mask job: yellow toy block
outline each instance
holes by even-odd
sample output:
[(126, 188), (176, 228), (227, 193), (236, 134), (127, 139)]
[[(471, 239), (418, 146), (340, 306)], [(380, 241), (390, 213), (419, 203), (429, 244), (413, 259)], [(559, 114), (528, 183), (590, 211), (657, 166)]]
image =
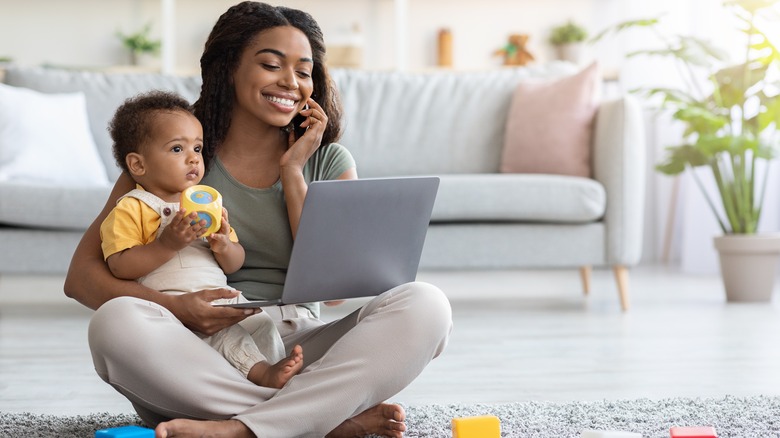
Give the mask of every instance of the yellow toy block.
[(474, 417), (453, 418), (452, 422), (452, 438), (500, 438), (501, 434), (500, 421), (498, 417), (494, 416), (478, 416)]
[(188, 214), (194, 212), (198, 213), (198, 220), (204, 220), (206, 231), (203, 235), (203, 238), (219, 230), (221, 226), (222, 210), (222, 198), (219, 192), (211, 187), (204, 185), (196, 185), (186, 189), (182, 194), (180, 206), (186, 210)]

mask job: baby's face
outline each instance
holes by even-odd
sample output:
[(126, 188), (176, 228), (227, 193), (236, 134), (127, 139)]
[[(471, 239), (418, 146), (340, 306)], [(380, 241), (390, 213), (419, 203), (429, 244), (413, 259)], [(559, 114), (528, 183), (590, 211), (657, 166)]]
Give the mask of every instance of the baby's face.
[(155, 115), (151, 139), (141, 149), (145, 170), (141, 183), (146, 190), (169, 202), (176, 202), (180, 193), (190, 186), (197, 185), (203, 177), (204, 171), (204, 164), (202, 155), (203, 143), (203, 134), (200, 122), (190, 113), (183, 111), (159, 112)]

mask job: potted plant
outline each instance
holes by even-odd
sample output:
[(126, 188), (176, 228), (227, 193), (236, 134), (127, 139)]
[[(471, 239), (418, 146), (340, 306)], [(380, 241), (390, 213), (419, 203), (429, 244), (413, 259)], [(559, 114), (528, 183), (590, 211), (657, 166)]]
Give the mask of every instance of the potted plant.
[[(671, 110), (672, 118), (685, 124), (682, 144), (668, 147), (666, 159), (655, 168), (666, 175), (677, 175), (688, 170), (703, 194), (724, 235), (715, 238), (715, 246), (719, 252), (722, 275), (728, 301), (767, 301), (771, 298), (780, 246), (780, 236), (773, 234), (756, 234), (764, 200), (769, 167), (767, 161), (774, 157), (780, 118), (780, 103), (777, 78), (780, 54), (764, 32), (758, 26), (755, 18), (779, 0), (737, 0), (724, 3), (733, 13), (745, 38), (744, 57), (735, 63), (728, 60), (725, 52), (700, 39), (678, 35), (666, 35), (658, 31), (659, 19), (628, 21), (602, 32), (594, 41), (609, 32), (618, 32), (637, 27), (651, 28), (666, 45), (661, 49), (636, 51), (628, 56), (642, 55), (671, 57), (679, 68), (684, 86), (680, 88), (645, 88), (638, 91), (660, 99), (660, 108)], [(718, 190), (714, 193), (708, 191), (695, 168), (706, 168)]]
[(135, 33), (127, 35), (118, 31), (116, 35), (120, 40), (125, 48), (129, 51), (131, 65), (140, 65), (143, 55), (150, 55), (155, 56), (159, 54), (161, 44), (161, 40), (155, 40), (150, 38), (151, 27), (151, 23), (147, 23), (141, 30)]
[(549, 42), (556, 48), (556, 54), (558, 59), (577, 63), (580, 61), (584, 41), (588, 38), (588, 32), (581, 26), (570, 20), (566, 23), (562, 25), (554, 27), (551, 31)]

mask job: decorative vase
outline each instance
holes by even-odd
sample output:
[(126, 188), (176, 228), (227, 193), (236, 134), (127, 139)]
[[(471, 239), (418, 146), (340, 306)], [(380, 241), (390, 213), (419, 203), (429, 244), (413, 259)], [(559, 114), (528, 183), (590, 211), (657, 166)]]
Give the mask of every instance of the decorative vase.
[(130, 51), (130, 65), (137, 68), (144, 70), (153, 71), (158, 71), (160, 67), (160, 58), (155, 54), (146, 52)]
[(573, 43), (568, 43), (557, 45), (556, 48), (557, 57), (559, 60), (571, 62), (577, 64), (581, 61), (582, 57), (583, 49), (583, 43), (579, 42)]
[(771, 301), (778, 260), (780, 256), (780, 234), (768, 234), (734, 234), (715, 237), (714, 243), (719, 255), (723, 282), (728, 302), (767, 302)]

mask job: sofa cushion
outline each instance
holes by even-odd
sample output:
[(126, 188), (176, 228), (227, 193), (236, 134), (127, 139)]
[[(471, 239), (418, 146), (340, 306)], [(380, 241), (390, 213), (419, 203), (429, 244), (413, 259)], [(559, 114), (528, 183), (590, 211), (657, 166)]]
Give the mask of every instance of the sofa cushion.
[(6, 70), (4, 82), (11, 86), (23, 87), (46, 93), (64, 93), (82, 91), (86, 97), (90, 128), (109, 177), (113, 182), (120, 173), (112, 154), (112, 142), (106, 128), (117, 107), (126, 99), (139, 93), (157, 89), (177, 92), (192, 103), (199, 96), (201, 80), (198, 76), (184, 77), (147, 73), (141, 74), (133, 73), (123, 74), (27, 67), (11, 66)]
[(0, 181), (33, 181), (58, 185), (107, 185), (108, 181), (104, 164), (98, 152), (90, 130), (84, 93), (42, 93), (28, 89), (0, 84)]
[[(432, 222), (516, 221), (531, 222), (582, 223), (598, 220), (605, 213), (606, 197), (603, 186), (596, 181), (585, 178), (537, 174), (472, 174), (468, 175), (442, 175), (440, 185), (432, 215)], [(87, 228), (102, 209), (111, 190), (111, 186), (78, 188), (13, 182), (0, 182), (0, 192), (9, 196), (0, 196), (0, 224), (30, 227), (83, 230)]]
[(346, 146), (356, 159), (358, 172), (361, 177), (376, 177), (400, 175), (485, 173), (498, 172), (506, 116), (514, 89), (519, 82), (536, 78), (560, 77), (576, 72), (574, 64), (555, 62), (550, 64), (479, 72), (372, 72), (344, 69), (331, 72), (342, 99), (344, 110), (344, 132), (340, 143)]
[(506, 130), (500, 168), (501, 172), (562, 174), (587, 177), (591, 176), (591, 150), (593, 123), (599, 95), (600, 78), (598, 65), (594, 63), (577, 74), (557, 80), (533, 81), (521, 82), (515, 90), (507, 116)]
[(440, 175), (441, 181), (432, 216), (432, 222), (518, 221), (527, 222), (570, 223), (585, 223), (598, 220), (603, 216), (606, 206), (606, 193), (604, 187), (597, 181), (587, 178), (568, 176), (537, 174), (474, 174), (470, 175)]
[(23, 183), (9, 181), (0, 183), (0, 193), (4, 194), (0, 199), (0, 224), (39, 228), (85, 230), (102, 210), (113, 186), (68, 187), (59, 185)]

